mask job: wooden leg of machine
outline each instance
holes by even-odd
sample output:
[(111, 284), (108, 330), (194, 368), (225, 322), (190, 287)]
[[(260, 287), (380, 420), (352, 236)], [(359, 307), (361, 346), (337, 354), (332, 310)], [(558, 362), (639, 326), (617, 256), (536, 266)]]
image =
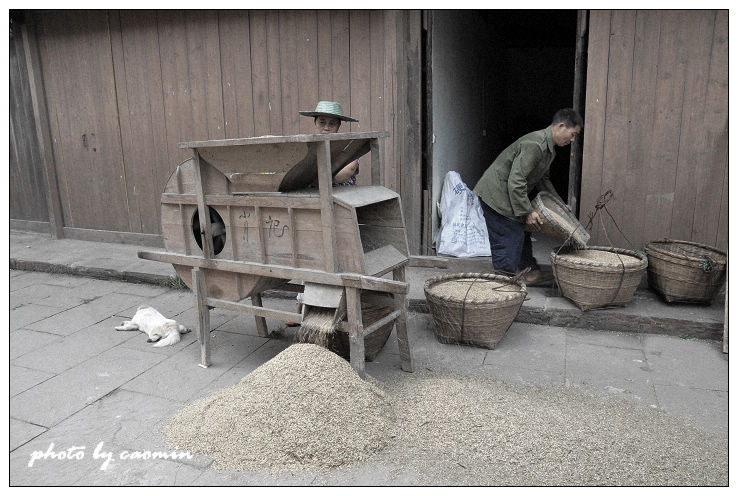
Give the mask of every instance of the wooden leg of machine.
[(347, 318), (349, 331), (350, 361), (351, 365), (363, 380), (365, 376), (365, 352), (361, 306), (360, 297), (360, 290), (356, 288), (346, 287)]
[[(395, 321), (396, 332), (401, 361), (402, 370), (409, 372), (413, 372), (413, 368), (407, 331), (407, 296), (404, 294), (395, 294), (394, 298), (396, 302), (396, 309), (400, 310), (400, 314)], [(393, 270), (393, 279), (405, 282), (405, 268), (401, 267)]]
[[(255, 316), (256, 325), (259, 336), (264, 337), (269, 337), (269, 332), (265, 317)], [(260, 293), (257, 293), (251, 296), (251, 300), (253, 305), (258, 307), (262, 307), (262, 299)]]
[(197, 313), (197, 336), (201, 349), (201, 361), (200, 366), (205, 368), (210, 366), (209, 346), (210, 336), (210, 321), (209, 314), (210, 308), (205, 304), (206, 292), (204, 277), (199, 268), (195, 267), (192, 271), (193, 288)]

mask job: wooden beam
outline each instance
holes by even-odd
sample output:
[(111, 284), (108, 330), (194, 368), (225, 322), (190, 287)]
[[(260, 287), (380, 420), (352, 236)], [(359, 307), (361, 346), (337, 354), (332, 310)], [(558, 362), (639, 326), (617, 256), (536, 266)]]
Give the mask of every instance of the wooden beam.
[(345, 133), (317, 134), (308, 134), (284, 136), (273, 136), (249, 138), (240, 138), (202, 141), (182, 142), (178, 143), (178, 147), (183, 149), (188, 148), (204, 148), (209, 147), (232, 146), (260, 144), (286, 143), (291, 142), (327, 142), (331, 141), (369, 139), (388, 137), (390, 132), (384, 131), (379, 132)]
[[(395, 321), (398, 346), (401, 360), (401, 367), (403, 371), (409, 372), (413, 372), (413, 367), (408, 334), (407, 331), (407, 312), (408, 304), (406, 294), (398, 294), (394, 296), (396, 303), (396, 309), (400, 314)], [(393, 276), (397, 281), (405, 281), (405, 267), (400, 267), (394, 271)]]
[[(219, 194), (205, 195), (205, 202), (209, 205), (214, 205), (244, 207), (257, 206), (268, 208), (297, 208), (320, 209), (319, 196), (317, 193), (313, 194), (308, 193), (299, 195), (287, 193), (274, 193), (273, 197), (266, 193), (259, 193), (258, 197), (248, 194), (218, 195)], [(177, 204), (196, 205), (198, 200), (196, 194), (176, 193), (163, 193), (161, 196), (161, 202), (165, 204)]]
[(395, 310), (386, 316), (375, 322), (369, 326), (364, 329), (364, 338), (390, 322), (394, 321), (402, 314), (401, 310)]
[(195, 186), (196, 186), (200, 234), (203, 253), (206, 258), (213, 258), (214, 254), (212, 239), (212, 231), (208, 206), (206, 202), (204, 193), (205, 187), (203, 183), (204, 177), (203, 169), (204, 165), (200, 158), (198, 151), (193, 148), (192, 153), (194, 162)]
[(335, 229), (333, 211), (332, 178), (331, 169), (330, 143), (326, 140), (317, 150), (318, 178), (320, 194), (321, 214), (321, 221), (323, 237), (323, 251), (325, 259), (325, 270), (329, 272), (335, 272), (337, 268)]
[(384, 186), (384, 164), (383, 157), (384, 153), (382, 140), (378, 138), (370, 140), (371, 152), (371, 184)]
[(362, 379), (365, 377), (365, 350), (364, 335), (360, 297), (360, 291), (356, 288), (346, 288), (347, 324), (349, 336), (350, 362), (352, 367)]
[(42, 73), (40, 54), (34, 17), (30, 14), (26, 16), (29, 24), (22, 24), (21, 29), (33, 110), (39, 150), (43, 163), (43, 169), (45, 174), (48, 203), (49, 225), (49, 233), (56, 238), (64, 238), (64, 232), (63, 211), (59, 192), (49, 119)]
[[(256, 312), (249, 312), (254, 314), (258, 334), (262, 337), (268, 337), (269, 333), (264, 316), (265, 315), (257, 315)], [(251, 296), (251, 298), (254, 308), (263, 308), (263, 305), (260, 293), (256, 293)]]
[(319, 270), (242, 261), (216, 260), (195, 256), (158, 252), (138, 251), (138, 257), (143, 259), (192, 267), (260, 276), (278, 279), (306, 281), (329, 285), (351, 287), (366, 290), (388, 292), (396, 294), (407, 294), (409, 286), (406, 282), (398, 280), (392, 280), (358, 274), (346, 273), (331, 273)]
[(403, 41), (401, 46), (398, 42), (398, 66), (405, 69), (397, 71), (397, 100), (405, 121), (401, 128), (403, 133), (395, 139), (403, 142), (401, 162), (398, 166), (402, 168), (400, 191), (405, 218), (414, 220), (411, 224), (406, 226), (409, 254), (420, 254), (422, 235), (422, 222), (415, 221), (422, 218), (422, 192), (424, 188), (422, 181), (422, 143), (423, 139), (422, 110), (423, 106), (422, 93), (422, 18), (420, 10), (410, 10), (401, 12), (398, 35)]
[[(578, 10), (577, 33), (575, 53), (573, 106), (583, 117), (584, 113), (586, 83), (588, 16), (588, 10)], [(567, 201), (575, 215), (579, 218), (579, 200), (580, 192), (584, 131), (574, 142), (571, 147)]]
[(448, 258), (435, 256), (410, 256), (409, 258), (408, 267), (412, 267), (435, 268), (447, 269), (449, 260)]
[[(262, 319), (265, 318), (287, 321), (302, 322), (302, 315), (298, 313), (278, 310), (265, 308), (261, 305), (261, 297), (256, 300), (252, 297), (252, 301), (254, 301), (254, 305), (234, 302), (226, 300), (209, 297), (205, 299), (207, 306), (216, 308), (220, 308), (233, 311), (248, 313)], [(260, 331), (259, 336), (267, 337), (268, 333), (263, 336)]]
[(207, 298), (206, 285), (202, 272), (199, 268), (195, 267), (192, 271), (193, 290), (197, 315), (197, 336), (201, 349), (201, 361), (200, 366), (206, 368), (210, 366), (209, 344), (210, 338), (210, 318), (209, 313), (210, 309), (206, 302)]

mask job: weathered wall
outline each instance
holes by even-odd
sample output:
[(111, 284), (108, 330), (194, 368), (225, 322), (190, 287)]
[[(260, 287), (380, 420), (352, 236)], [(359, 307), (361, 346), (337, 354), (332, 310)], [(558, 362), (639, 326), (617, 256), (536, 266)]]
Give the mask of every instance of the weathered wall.
[(589, 37), (586, 106), (580, 213), (585, 222), (601, 194), (612, 189), (613, 199), (606, 205), (614, 221), (602, 210), (592, 229), (592, 243), (639, 249), (650, 240), (667, 237), (728, 248), (728, 11), (591, 11)]
[(11, 35), (9, 45), (9, 109), (10, 113), (9, 154), (9, 177), (13, 178), (9, 188), (9, 217), (24, 220), (23, 226), (30, 230), (44, 230), (37, 223), (48, 222), (49, 218), (45, 191), (46, 183), (39, 151), (29, 83), (27, 77), (26, 57), (22, 29), (16, 23)]
[[(268, 135), (286, 135), (312, 132), (312, 119), (299, 116), (298, 110), (312, 110), (318, 100), (336, 100), (360, 123), (342, 126), (342, 131), (390, 131), (391, 137), (385, 141), (384, 185), (403, 194), (404, 209), (408, 218), (420, 211), (420, 200), (411, 192), (420, 174), (420, 141), (415, 139), (420, 124), (419, 79), (412, 76), (419, 67), (419, 13), (411, 11), (137, 11), (35, 11), (30, 17), (37, 36), (53, 155), (66, 236), (93, 238), (116, 232), (140, 234), (132, 239), (159, 242), (159, 198), (171, 172), (188, 152), (177, 148), (177, 142)], [(408, 221), (408, 235), (411, 245), (418, 246), (421, 224)], [(360, 183), (369, 183), (369, 164), (361, 169)]]

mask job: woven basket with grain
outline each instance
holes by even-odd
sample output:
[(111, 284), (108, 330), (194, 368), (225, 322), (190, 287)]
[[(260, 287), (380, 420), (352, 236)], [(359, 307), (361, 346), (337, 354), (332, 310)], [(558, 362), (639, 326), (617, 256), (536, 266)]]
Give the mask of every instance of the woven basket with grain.
[(482, 273), (459, 273), (440, 276), (427, 280), (424, 287), (425, 295), (434, 324), (435, 335), (440, 342), (447, 343), (469, 344), (493, 349), (506, 333), (518, 313), (527, 293), (525, 284), (505, 276)]
[[(588, 233), (568, 207), (548, 192), (541, 191), (534, 199), (531, 204), (542, 220), (541, 233), (564, 239), (569, 240), (569, 244), (582, 248), (586, 247), (590, 237)], [(531, 231), (526, 225), (526, 230)]]
[[(364, 291), (361, 295), (362, 323), (365, 328), (391, 313), (395, 308), (394, 298), (388, 293), (383, 293)], [(365, 356), (366, 361), (372, 361), (385, 345), (394, 327), (394, 321), (390, 321), (364, 338)], [(348, 333), (337, 330), (333, 330), (324, 337), (324, 341), (319, 344), (348, 360), (350, 356), (350, 346)]]
[(563, 296), (569, 299), (582, 310), (626, 305), (631, 299), (648, 265), (646, 256), (633, 251), (609, 247), (592, 247), (585, 249), (565, 248), (558, 252), (552, 251), (550, 255), (555, 278)]
[(727, 256), (725, 252), (707, 245), (686, 241), (664, 239), (650, 242), (646, 246), (649, 264), (648, 273), (649, 286), (669, 303), (676, 302), (710, 304), (717, 293), (721, 288), (726, 277)]

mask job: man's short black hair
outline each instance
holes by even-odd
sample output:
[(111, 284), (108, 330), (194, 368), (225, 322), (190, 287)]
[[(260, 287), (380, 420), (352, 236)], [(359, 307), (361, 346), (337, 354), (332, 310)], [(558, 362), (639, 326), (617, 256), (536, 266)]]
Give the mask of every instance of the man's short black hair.
[(582, 117), (577, 111), (572, 108), (562, 108), (555, 113), (552, 120), (552, 124), (555, 125), (561, 122), (563, 122), (567, 127), (572, 128), (579, 126), (583, 129), (584, 128), (583, 121)]

